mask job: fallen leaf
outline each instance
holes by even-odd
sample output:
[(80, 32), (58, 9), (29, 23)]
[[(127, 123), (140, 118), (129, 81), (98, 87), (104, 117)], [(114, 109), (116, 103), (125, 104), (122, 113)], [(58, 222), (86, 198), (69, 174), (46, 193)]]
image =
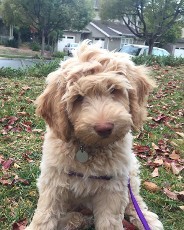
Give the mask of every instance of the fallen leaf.
[(15, 123), (18, 119), (18, 118), (14, 116), (11, 116), (7, 118), (8, 120), (8, 125), (14, 125)]
[(177, 195), (175, 192), (171, 192), (168, 188), (164, 188), (163, 190), (165, 195), (166, 193), (167, 197), (169, 197), (170, 199), (177, 200), (178, 200)]
[(153, 149), (158, 150), (160, 149), (156, 144), (152, 143), (152, 145)]
[(21, 220), (15, 223), (13, 223), (12, 228), (12, 230), (24, 230), (25, 229), (27, 224), (27, 220), (25, 219), (23, 220)]
[(163, 159), (162, 159), (158, 157), (154, 160), (154, 163), (160, 166), (163, 165)]
[(26, 112), (22, 111), (23, 112), (17, 112), (17, 115), (22, 116), (30, 116), (30, 114)]
[(41, 129), (33, 129), (32, 132), (35, 133), (40, 133), (44, 131)]
[(20, 124), (24, 127), (25, 127), (25, 130), (30, 133), (31, 131), (32, 133), (32, 127), (31, 129), (32, 122), (31, 121), (27, 121), (23, 123)]
[(145, 146), (138, 145), (134, 146), (135, 153), (136, 152), (141, 153), (149, 152), (150, 151), (150, 147), (149, 146)]
[(158, 187), (155, 183), (151, 182), (145, 181), (143, 184), (146, 190), (148, 190), (152, 192), (156, 192), (160, 190), (159, 185)]
[(179, 206), (180, 209), (184, 211), (184, 206)]
[(173, 174), (178, 175), (184, 168), (184, 166), (182, 166), (174, 162), (171, 162), (171, 167)]
[(125, 230), (136, 230), (136, 227), (131, 223), (124, 219), (122, 222), (123, 224), (124, 229), (125, 227)]
[(177, 154), (176, 154), (175, 150), (172, 152), (173, 153), (169, 155), (169, 158), (173, 160), (179, 160), (180, 158), (181, 157)]
[(6, 162), (5, 160), (2, 165), (4, 170), (8, 170), (11, 166), (14, 161), (14, 160), (10, 158), (10, 160), (9, 158)]
[(2, 131), (3, 136), (4, 135), (8, 134), (8, 133), (13, 127), (14, 126), (8, 125), (4, 127)]
[(184, 201), (184, 195), (182, 194), (178, 194), (177, 196), (178, 200), (182, 201), (183, 203)]
[(31, 89), (32, 88), (28, 86), (25, 86), (21, 88), (26, 91), (27, 90)]
[(19, 168), (21, 167), (17, 164), (15, 163), (14, 162), (14, 167), (18, 169)]
[(153, 178), (156, 177), (160, 176), (159, 175), (158, 168), (155, 168), (153, 172), (151, 174)]
[(184, 138), (184, 133), (178, 132), (175, 133), (177, 134), (183, 138)]
[(4, 185), (11, 185), (12, 183), (12, 181), (8, 179), (5, 179), (1, 178), (0, 181), (1, 184)]
[(12, 183), (10, 184), (14, 185), (19, 182), (24, 185), (29, 185), (29, 181), (25, 179), (19, 178), (17, 174), (12, 181)]
[(170, 171), (171, 169), (171, 163), (167, 161), (164, 161), (164, 166), (167, 171)]
[(152, 118), (153, 121), (158, 122), (164, 121), (168, 119), (168, 117), (163, 114), (160, 115), (155, 118)]
[(34, 100), (33, 100), (28, 97), (25, 98), (26, 100), (29, 104), (34, 102)]

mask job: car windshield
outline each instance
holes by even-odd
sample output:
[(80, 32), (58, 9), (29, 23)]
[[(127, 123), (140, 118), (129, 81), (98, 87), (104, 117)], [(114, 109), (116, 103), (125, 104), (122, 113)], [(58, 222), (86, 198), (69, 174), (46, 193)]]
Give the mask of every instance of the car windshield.
[(138, 56), (140, 52), (141, 48), (140, 47), (130, 46), (123, 46), (120, 50), (119, 52), (126, 53), (131, 55)]
[(71, 44), (71, 47), (77, 47), (79, 45), (77, 44)]

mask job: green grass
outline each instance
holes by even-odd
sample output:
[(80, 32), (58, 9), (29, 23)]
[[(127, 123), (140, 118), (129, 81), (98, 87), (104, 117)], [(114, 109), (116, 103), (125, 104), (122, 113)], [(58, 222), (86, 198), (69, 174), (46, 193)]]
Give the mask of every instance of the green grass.
[(33, 56), (38, 55), (41, 53), (39, 52), (33, 51), (27, 46), (26, 48), (25, 44), (23, 47), (18, 48), (6, 47), (2, 45), (0, 45), (0, 57), (13, 58), (19, 57), (23, 58), (28, 57), (35, 57)]
[[(5, 230), (11, 230), (13, 224), (25, 219), (29, 222), (32, 216), (37, 203), (38, 195), (36, 187), (36, 180), (39, 174), (39, 167), (41, 156), (41, 148), (45, 126), (43, 121), (34, 114), (35, 108), (33, 102), (43, 89), (45, 80), (43, 76), (36, 77), (20, 76), (16, 73), (15, 76), (1, 78), (0, 85), (1, 102), (0, 107), (0, 143), (0, 161), (5, 160), (12, 159), (13, 161), (10, 168), (6, 170), (2, 168), (2, 163), (0, 163), (0, 229)], [(141, 162), (141, 174), (142, 182), (147, 181), (153, 182), (159, 186), (160, 190), (154, 193), (142, 187), (141, 192), (150, 209), (158, 214), (163, 223), (166, 230), (178, 230), (183, 229), (184, 222), (183, 211), (178, 207), (183, 205), (182, 200), (173, 200), (169, 198), (163, 192), (163, 188), (166, 187), (173, 191), (184, 191), (182, 171), (179, 175), (174, 175), (171, 169), (166, 170), (164, 164), (159, 166), (159, 177), (153, 178), (151, 174), (156, 166), (151, 166), (147, 163), (152, 162), (159, 156), (164, 161), (169, 160), (169, 156), (174, 150), (184, 159), (184, 143), (182, 137), (177, 134), (183, 132), (182, 126), (184, 122), (182, 114), (182, 109), (184, 78), (184, 66), (174, 68), (166, 67), (162, 68), (158, 67), (152, 71), (157, 81), (158, 87), (150, 97), (149, 102), (149, 112), (148, 116), (151, 117), (144, 127), (142, 131), (135, 140), (135, 145), (149, 146), (150, 150), (146, 159), (142, 159), (145, 153), (137, 154)], [(153, 143), (158, 146), (161, 139), (165, 144), (165, 149), (168, 154), (164, 152), (156, 152), (153, 147)], [(12, 119), (11, 116), (18, 118), (18, 120), (13, 122), (12, 127), (5, 135), (5, 129)], [(151, 119), (156, 118), (161, 114), (168, 118), (156, 122)]]

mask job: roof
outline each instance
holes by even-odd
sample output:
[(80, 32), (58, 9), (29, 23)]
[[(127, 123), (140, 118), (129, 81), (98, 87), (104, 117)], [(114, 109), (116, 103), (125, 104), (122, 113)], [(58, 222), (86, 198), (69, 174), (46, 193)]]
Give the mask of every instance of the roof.
[(117, 22), (103, 22), (99, 20), (94, 21), (90, 22), (90, 24), (101, 32), (108, 37), (116, 38), (120, 37), (124, 35), (129, 36), (136, 36), (128, 29), (129, 28), (121, 23)]
[(178, 39), (176, 43), (184, 43), (184, 38), (179, 38), (181, 39)]

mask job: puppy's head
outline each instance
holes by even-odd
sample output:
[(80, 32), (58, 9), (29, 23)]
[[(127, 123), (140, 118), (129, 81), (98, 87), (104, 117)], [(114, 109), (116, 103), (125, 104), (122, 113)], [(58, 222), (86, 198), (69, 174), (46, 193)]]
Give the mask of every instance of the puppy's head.
[(130, 131), (131, 127), (138, 129), (142, 124), (146, 116), (146, 103), (148, 95), (154, 86), (154, 82), (148, 78), (144, 67), (137, 67), (126, 57), (120, 54), (110, 52), (88, 45), (84, 41), (74, 57), (64, 62), (59, 69), (48, 76), (47, 82), (48, 84), (45, 90), (38, 98), (36, 102), (37, 106), (37, 113), (42, 116), (56, 135), (59, 138), (66, 142), (73, 138), (77, 139), (87, 145), (106, 145), (124, 137), (126, 133)]

